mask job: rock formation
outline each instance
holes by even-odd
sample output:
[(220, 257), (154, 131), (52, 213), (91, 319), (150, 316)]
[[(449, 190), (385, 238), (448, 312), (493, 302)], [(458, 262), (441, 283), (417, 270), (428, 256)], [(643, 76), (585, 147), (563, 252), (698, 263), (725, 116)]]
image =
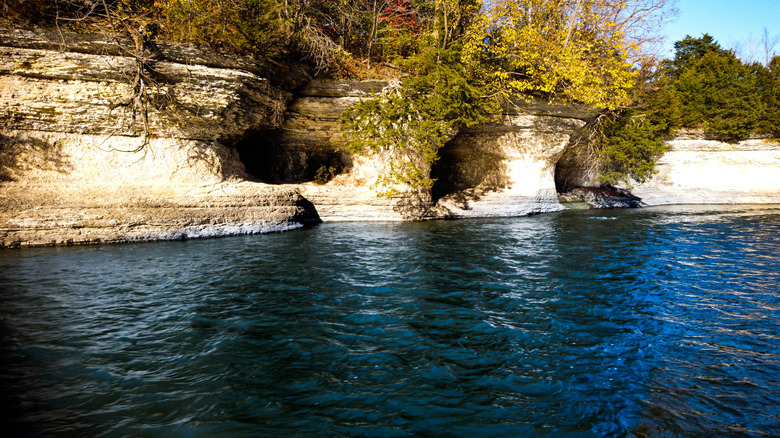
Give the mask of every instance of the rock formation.
[[(0, 246), (15, 246), (164, 239), (271, 231), (294, 228), (307, 221), (318, 221), (315, 209), (292, 187), (278, 187), (251, 181), (231, 145), (251, 132), (270, 128), (278, 124), (290, 95), (247, 69), (214, 67), (169, 61), (182, 55), (180, 51), (150, 62), (149, 67), (154, 80), (143, 84), (143, 96), (137, 95), (139, 84), (127, 79), (137, 74), (137, 58), (110, 54), (118, 45), (82, 35), (63, 34), (64, 50), (52, 50), (56, 44), (42, 35), (19, 31), (6, 31), (0, 39), (6, 46), (0, 47), (0, 232)], [(143, 108), (132, 99), (140, 98)]]
[(500, 123), (475, 127), (463, 131), (441, 150), (442, 160), (434, 170), (434, 176), (438, 178), (434, 191), (439, 200), (439, 204), (447, 210), (452, 217), (508, 217), (563, 210), (558, 201), (554, 178), (556, 164), (567, 146), (573, 134), (598, 113), (594, 110), (570, 105), (555, 105), (538, 102), (516, 102), (505, 111)]
[(663, 155), (657, 164), (658, 173), (648, 182), (636, 185), (632, 190), (633, 194), (639, 197), (648, 205), (679, 204), (754, 204), (780, 203), (780, 143), (766, 139), (754, 138), (731, 144), (720, 142), (700, 133), (684, 132), (667, 141), (671, 149)]
[[(350, 105), (381, 90), (388, 83), (381, 81), (326, 81), (316, 80), (295, 91), (282, 127), (258, 133), (239, 144), (238, 149), (249, 171), (262, 180), (289, 184), (298, 182), (298, 190), (315, 205), (322, 220), (400, 220), (412, 218), (479, 217), (507, 217), (561, 210), (555, 190), (554, 173), (556, 163), (573, 133), (598, 113), (585, 107), (519, 101), (509, 107), (498, 123), (463, 130), (439, 150), (441, 160), (433, 165), (432, 176), (438, 179), (431, 193), (434, 204), (421, 212), (419, 204), (408, 202), (404, 195), (394, 198), (378, 198), (373, 188), (383, 165), (382, 157), (353, 157), (339, 149), (337, 126), (340, 114)], [(340, 173), (325, 185), (313, 183), (317, 169), (324, 167), (337, 167)]]
[[(199, 48), (159, 44), (140, 57), (132, 55), (132, 41), (108, 41), (100, 35), (80, 35), (48, 31), (0, 30), (0, 247), (167, 239), (263, 232), (293, 228), (309, 222), (325, 221), (516, 216), (561, 210), (556, 189), (595, 184), (595, 170), (583, 164), (589, 151), (572, 146), (571, 137), (580, 135), (598, 113), (588, 108), (539, 102), (514, 102), (495, 123), (461, 130), (439, 150), (441, 158), (429, 171), (436, 182), (430, 192), (386, 198), (377, 196), (373, 188), (385, 164), (381, 156), (363, 157), (350, 155), (339, 147), (338, 118), (348, 106), (383, 89), (388, 82), (312, 80), (303, 68), (234, 57)], [(780, 202), (780, 144), (754, 139), (730, 146), (698, 136), (683, 135), (669, 141), (671, 149), (660, 161), (658, 176), (633, 190), (645, 204), (686, 203)], [(601, 207), (641, 205), (637, 199), (622, 191), (618, 202), (602, 189), (582, 190), (578, 198)]]
[(632, 194), (629, 190), (625, 189), (606, 186), (606, 187), (592, 187), (577, 187), (565, 193), (559, 195), (559, 200), (568, 208), (574, 209), (591, 208), (635, 208), (645, 206), (639, 197)]
[[(354, 157), (340, 149), (338, 141), (338, 120), (344, 110), (362, 98), (367, 98), (387, 85), (386, 81), (348, 81), (314, 80), (295, 91), (284, 117), (284, 124), (279, 127), (262, 131), (248, 137), (236, 146), (249, 172), (263, 181), (294, 185), (301, 194), (316, 206), (319, 216), (325, 221), (364, 220), (404, 220), (403, 214), (395, 209), (397, 200), (379, 197), (372, 188), (383, 164), (377, 158)], [(334, 177), (324, 185), (315, 182), (317, 170), (334, 167)]]

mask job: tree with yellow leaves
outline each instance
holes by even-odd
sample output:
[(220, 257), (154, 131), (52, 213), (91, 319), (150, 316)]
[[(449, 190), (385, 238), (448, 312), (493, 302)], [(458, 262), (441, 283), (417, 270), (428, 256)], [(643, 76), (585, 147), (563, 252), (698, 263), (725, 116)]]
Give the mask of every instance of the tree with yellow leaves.
[[(430, 191), (434, 181), (430, 175), (431, 166), (438, 158), (438, 150), (460, 128), (484, 122), (500, 112), (500, 107), (511, 99), (540, 97), (553, 101), (582, 103), (607, 110), (621, 110), (630, 106), (638, 75), (636, 65), (640, 63), (645, 21), (673, 0), (494, 0), (483, 6), (479, 0), (419, 0), (417, 4), (428, 18), (418, 40), (417, 52), (399, 63), (409, 73), (392, 93), (361, 101), (343, 114), (342, 127), (346, 149), (355, 154), (370, 155), (381, 154), (388, 159), (386, 171), (375, 187), (382, 194), (393, 197), (403, 191), (416, 194), (421, 203), (431, 202)], [(639, 166), (643, 172), (651, 169), (653, 150), (631, 162), (630, 171)], [(620, 165), (630, 156), (613, 154), (607, 158)]]
[[(464, 62), (491, 78), (498, 93), (508, 96), (533, 96), (562, 101), (574, 101), (608, 109), (614, 109), (626, 105), (629, 100), (628, 90), (633, 86), (637, 74), (632, 68), (641, 55), (639, 44), (645, 41), (638, 38), (641, 26), (652, 12), (658, 12), (665, 6), (666, 0), (497, 0), (491, 4), (469, 30), (464, 47)], [(637, 38), (630, 39), (629, 34)]]

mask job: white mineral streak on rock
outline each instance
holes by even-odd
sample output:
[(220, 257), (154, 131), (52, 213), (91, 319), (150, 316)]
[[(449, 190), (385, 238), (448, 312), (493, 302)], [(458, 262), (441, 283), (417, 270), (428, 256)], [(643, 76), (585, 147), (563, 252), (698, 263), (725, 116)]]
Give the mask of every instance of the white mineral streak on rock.
[(649, 181), (633, 188), (632, 193), (640, 198), (648, 205), (683, 204), (721, 204), (780, 203), (780, 143), (757, 139), (750, 139), (735, 144), (731, 144), (687, 136), (667, 142), (671, 149), (661, 157), (657, 166), (658, 173)]

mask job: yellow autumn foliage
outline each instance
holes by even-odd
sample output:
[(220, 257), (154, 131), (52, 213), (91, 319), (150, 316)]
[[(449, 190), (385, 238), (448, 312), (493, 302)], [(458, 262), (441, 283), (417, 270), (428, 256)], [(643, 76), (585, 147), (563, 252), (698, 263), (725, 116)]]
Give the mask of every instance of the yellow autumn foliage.
[(492, 80), (498, 92), (510, 96), (543, 96), (553, 100), (578, 102), (608, 109), (618, 108), (628, 102), (628, 91), (635, 81), (637, 73), (631, 69), (632, 61), (629, 54), (634, 52), (620, 25), (611, 20), (609, 12), (614, 10), (616, 0), (605, 1), (593, 0), (498, 0), (493, 2), (468, 30), (463, 53), (463, 62)]

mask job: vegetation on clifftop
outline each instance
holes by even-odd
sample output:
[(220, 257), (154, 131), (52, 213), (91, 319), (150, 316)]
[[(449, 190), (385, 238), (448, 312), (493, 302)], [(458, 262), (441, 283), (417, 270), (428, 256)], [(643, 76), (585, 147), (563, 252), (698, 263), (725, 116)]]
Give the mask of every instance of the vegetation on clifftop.
[(745, 64), (732, 51), (723, 49), (711, 36), (706, 34), (699, 38), (688, 37), (675, 43), (676, 53), (674, 59), (664, 61), (661, 65), (661, 71), (668, 78), (672, 92), (676, 94), (681, 104), (680, 127), (699, 128), (726, 141), (739, 141), (754, 133), (780, 135), (780, 126), (777, 122), (778, 105), (777, 100), (780, 78), (780, 57), (776, 57), (766, 66), (757, 63)]
[[(343, 116), (342, 124), (348, 149), (357, 154), (383, 154), (392, 158), (387, 166), (387, 174), (380, 182), (384, 193), (393, 194), (399, 185), (424, 189), (433, 186), (428, 170), (438, 158), (437, 150), (461, 128), (486, 121), (514, 99), (542, 99), (550, 101), (583, 103), (610, 111), (619, 111), (629, 106), (638, 75), (634, 66), (648, 62), (638, 49), (644, 39), (629, 37), (647, 22), (633, 19), (644, 9), (648, 18), (660, 14), (668, 3), (662, 0), (596, 1), (572, 0), (500, 0), (487, 3), (473, 0), (434, 0), (428, 12), (415, 15), (419, 21), (413, 28), (420, 32), (411, 47), (411, 54), (397, 62), (405, 75), (400, 86), (380, 96), (361, 102)], [(633, 157), (640, 167), (651, 167), (656, 151), (643, 151)], [(622, 155), (614, 154), (609, 158), (618, 165), (612, 172), (623, 172), (628, 168)]]
[[(659, 61), (645, 54), (644, 47), (651, 42), (674, 0), (385, 0), (17, 0), (0, 0), (4, 18), (10, 22), (61, 26), (79, 30), (107, 28), (130, 35), (138, 41), (152, 37), (274, 59), (310, 62), (320, 76), (365, 77), (392, 74), (396, 81), (380, 95), (364, 100), (346, 112), (341, 122), (345, 148), (354, 154), (380, 154), (387, 160), (386, 171), (377, 190), (390, 196), (402, 187), (424, 190), (431, 188), (430, 166), (438, 159), (438, 150), (461, 128), (488, 121), (514, 99), (540, 99), (556, 102), (577, 102), (604, 109), (589, 137), (605, 184), (644, 180), (653, 175), (655, 161), (664, 151), (663, 139), (679, 128), (699, 129), (726, 141), (738, 141), (758, 132), (780, 138), (780, 56), (765, 64), (746, 64), (707, 35), (677, 41), (674, 59)], [(139, 56), (139, 79), (147, 69), (143, 46)], [(144, 105), (142, 90), (133, 98)]]
[(437, 4), (427, 25), (422, 20), (408, 24), (420, 32), (411, 54), (396, 60), (405, 75), (403, 79), (395, 81), (379, 96), (361, 101), (345, 112), (341, 118), (346, 148), (351, 154), (380, 155), (385, 161), (384, 172), (375, 188), (381, 194), (391, 196), (397, 194), (400, 189), (411, 189), (419, 194), (431, 188), (434, 181), (430, 176), (430, 167), (438, 158), (438, 149), (454, 136), (459, 128), (485, 122), (493, 115), (500, 113), (499, 99), (490, 96), (494, 93), (493, 83), (479, 69), (463, 63), (464, 38), (478, 16), (480, 10), (478, 1), (464, 0), (454, 2)]
[(757, 133), (780, 138), (780, 56), (776, 56), (765, 66), (756, 62), (748, 64), (742, 62), (733, 51), (723, 49), (709, 34), (696, 38), (689, 36), (675, 43), (675, 54), (672, 60), (663, 60), (646, 80), (638, 82), (633, 106), (614, 113), (603, 124), (600, 153), (605, 169), (601, 177), (602, 183), (613, 184), (631, 179), (642, 181), (653, 174), (653, 159), (663, 152), (663, 139), (679, 128), (699, 130), (725, 142), (737, 142)]

